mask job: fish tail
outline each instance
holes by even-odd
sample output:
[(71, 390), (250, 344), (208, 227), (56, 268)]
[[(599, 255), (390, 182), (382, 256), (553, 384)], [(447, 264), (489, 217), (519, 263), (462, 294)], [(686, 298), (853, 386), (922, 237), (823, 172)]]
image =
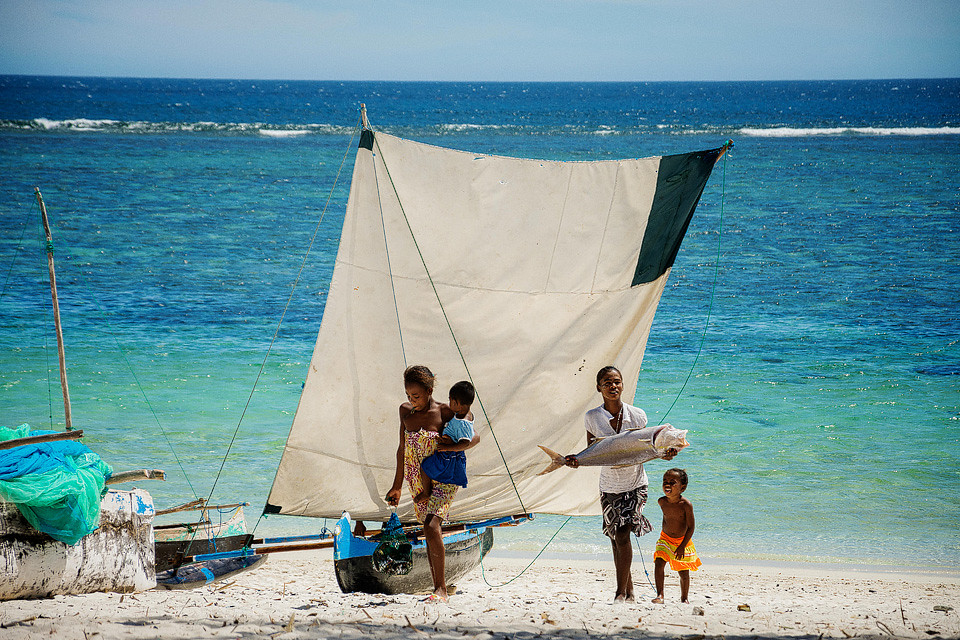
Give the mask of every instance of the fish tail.
[(548, 448), (541, 445), (537, 445), (551, 458), (551, 463), (538, 474), (536, 475), (544, 475), (566, 465), (564, 457), (556, 452)]

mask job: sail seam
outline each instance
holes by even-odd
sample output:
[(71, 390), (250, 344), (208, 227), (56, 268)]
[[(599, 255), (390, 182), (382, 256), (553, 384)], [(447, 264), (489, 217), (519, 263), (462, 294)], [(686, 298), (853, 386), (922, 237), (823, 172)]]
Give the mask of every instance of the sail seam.
[(603, 248), (606, 237), (607, 228), (615, 200), (617, 191), (622, 163), (618, 162), (613, 187), (611, 193), (607, 214), (604, 223), (603, 232), (597, 254), (594, 273), (591, 285), (591, 292), (595, 291), (597, 277), (603, 252)]
[(572, 166), (568, 172), (567, 183), (563, 203), (561, 207), (559, 219), (557, 224), (554, 245), (550, 258), (550, 262), (544, 283), (543, 292), (546, 293), (551, 279), (553, 266), (557, 251), (566, 210), (566, 205), (569, 197), (570, 187), (572, 180), (573, 173)]
[[(574, 291), (530, 289), (499, 289), (487, 286), (474, 286), (440, 280), (432, 280), (437, 285), (452, 288), (499, 293), (511, 293), (533, 295), (555, 295), (588, 296), (620, 293), (629, 291), (639, 286), (648, 285), (652, 283), (642, 283), (641, 285), (625, 286), (621, 288), (613, 289)], [(378, 269), (346, 261), (339, 261), (358, 270), (387, 275), (391, 274)], [(419, 281), (418, 277), (392, 274), (391, 278), (413, 282)]]

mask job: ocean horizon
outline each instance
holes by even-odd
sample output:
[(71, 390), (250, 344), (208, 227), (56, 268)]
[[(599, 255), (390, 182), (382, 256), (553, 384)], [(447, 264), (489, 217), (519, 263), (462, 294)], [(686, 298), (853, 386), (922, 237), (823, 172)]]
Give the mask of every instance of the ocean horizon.
[[(361, 101), (377, 131), (479, 153), (563, 160), (630, 158), (716, 148), (731, 138), (735, 146), (716, 167), (686, 236), (654, 321), (634, 402), (652, 419), (690, 430), (691, 447), (670, 464), (687, 468), (700, 555), (721, 559), (960, 567), (960, 182), (960, 79), (712, 82), (343, 82), (0, 76), (0, 425), (64, 428), (44, 250), (33, 189), (41, 188), (51, 218), (75, 427), (85, 429), (84, 441), (116, 469), (164, 468), (167, 482), (143, 483), (161, 509), (211, 494), (215, 503), (249, 502), (248, 522), (257, 523), (293, 417), (321, 319), (348, 193)], [(496, 551), (532, 557), (550, 541), (546, 553), (586, 557), (610, 555), (597, 519), (542, 515), (527, 525), (497, 532)], [(258, 535), (314, 532), (331, 522), (271, 515), (257, 524)], [(662, 463), (652, 462), (647, 516), (657, 527)], [(397, 389), (384, 389), (383, 402), (392, 411), (404, 398), (399, 371)], [(638, 542), (648, 561), (656, 538), (651, 534)], [(302, 264), (281, 331), (273, 338)]]

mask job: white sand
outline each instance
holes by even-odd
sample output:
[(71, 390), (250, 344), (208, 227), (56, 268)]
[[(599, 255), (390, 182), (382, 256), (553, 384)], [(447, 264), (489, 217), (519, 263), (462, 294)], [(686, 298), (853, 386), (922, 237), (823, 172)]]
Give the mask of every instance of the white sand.
[[(680, 605), (676, 574), (667, 572), (666, 605), (651, 605), (652, 591), (638, 562), (633, 566), (638, 602), (613, 604), (613, 562), (539, 561), (519, 578), (502, 587), (489, 587), (477, 571), (462, 582), (448, 604), (423, 603), (418, 595), (390, 596), (340, 593), (334, 577), (330, 551), (274, 555), (262, 567), (222, 583), (191, 591), (152, 591), (126, 595), (102, 593), (0, 603), (0, 639), (39, 638), (98, 640), (149, 638), (405, 638), (455, 640), (463, 638), (524, 640), (541, 634), (572, 638), (687, 638), (819, 637), (932, 638), (960, 637), (960, 575), (955, 571), (901, 573), (891, 570), (862, 571), (847, 567), (753, 566), (710, 563), (691, 575), (691, 605)], [(528, 561), (488, 557), (485, 579), (499, 585), (515, 577)], [(749, 605), (750, 611), (738, 611), (738, 605)]]

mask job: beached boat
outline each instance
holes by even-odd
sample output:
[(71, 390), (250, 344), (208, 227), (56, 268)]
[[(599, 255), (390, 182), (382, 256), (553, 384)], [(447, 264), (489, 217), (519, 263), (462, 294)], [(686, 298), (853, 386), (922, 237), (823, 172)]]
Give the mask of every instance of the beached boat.
[(438, 399), (457, 380), (471, 380), (476, 388), (475, 425), (482, 442), (467, 453), (469, 485), (456, 496), (448, 518), (460, 531), (446, 531), (448, 583), (475, 566), (492, 545), (492, 525), (516, 522), (535, 512), (581, 515), (598, 514), (596, 468), (537, 477), (543, 465), (539, 444), (560, 451), (574, 451), (584, 438), (583, 415), (596, 401), (594, 372), (613, 362), (624, 372), (624, 396), (632, 399), (653, 315), (681, 242), (713, 166), (728, 147), (671, 156), (590, 162), (567, 162), (503, 157), (441, 148), (373, 131), (362, 109), (360, 137), (339, 248), (312, 360), (265, 512), (338, 520), (333, 551), (338, 581), (344, 591), (419, 592), (433, 589), (407, 489), (395, 512), (406, 526), (414, 552), (409, 573), (401, 577), (377, 570), (373, 562), (379, 534), (364, 533), (366, 522), (386, 522), (394, 511), (383, 499), (394, 479), (398, 428), (396, 407), (402, 392), (401, 374), (409, 364), (426, 364), (439, 375)]
[(72, 545), (56, 540), (34, 528), (21, 514), (15, 505), (0, 501), (0, 600), (47, 597), (56, 595), (111, 591), (123, 593), (146, 590), (155, 587), (153, 547), (151, 523), (154, 513), (153, 503), (149, 493), (136, 489), (130, 491), (109, 490), (101, 502), (98, 528)]
[[(110, 490), (100, 497), (103, 486), (145, 479), (164, 479), (163, 471), (147, 470), (113, 473), (85, 446), (74, 443), (84, 432), (72, 429), (72, 414), (61, 325), (51, 229), (39, 187), (35, 192), (46, 238), (49, 277), (54, 316), (66, 431), (30, 434), (28, 426), (6, 431), (0, 446), (0, 479), (11, 482), (0, 493), (0, 600), (100, 591), (132, 592), (155, 587), (155, 573), (175, 569), (183, 563), (186, 556), (202, 552), (233, 549), (248, 545), (252, 536), (246, 534), (241, 505), (229, 505), (234, 511), (226, 521), (213, 523), (208, 514), (217, 507), (199, 506), (202, 515), (197, 522), (161, 525), (156, 544), (152, 521), (156, 514), (151, 496), (143, 490), (123, 491)], [(3, 497), (9, 494), (31, 502), (45, 501), (43, 515), (27, 502), (6, 502)], [(237, 568), (216, 564), (216, 576), (237, 572)], [(31, 521), (23, 516), (23, 508), (32, 509)], [(53, 525), (50, 518), (62, 519)]]
[(155, 567), (157, 574), (184, 565), (184, 559), (191, 556), (237, 550), (249, 546), (253, 538), (247, 531), (243, 508), (246, 504), (218, 505), (206, 506), (206, 501), (201, 499), (192, 503), (156, 512), (158, 516), (190, 510), (198, 510), (201, 514), (196, 521), (154, 525), (155, 553)]
[[(145, 491), (107, 491), (100, 497), (111, 475), (109, 468), (85, 447), (75, 442), (84, 432), (72, 430), (72, 417), (56, 283), (53, 241), (45, 205), (38, 187), (35, 191), (45, 234), (48, 268), (57, 343), (66, 432), (31, 434), (28, 425), (6, 430), (1, 443), (3, 490), (0, 500), (0, 600), (99, 591), (129, 592), (154, 587), (153, 538), (151, 523), (154, 513), (152, 498)], [(144, 473), (128, 472), (116, 476), (117, 482), (144, 477)]]

